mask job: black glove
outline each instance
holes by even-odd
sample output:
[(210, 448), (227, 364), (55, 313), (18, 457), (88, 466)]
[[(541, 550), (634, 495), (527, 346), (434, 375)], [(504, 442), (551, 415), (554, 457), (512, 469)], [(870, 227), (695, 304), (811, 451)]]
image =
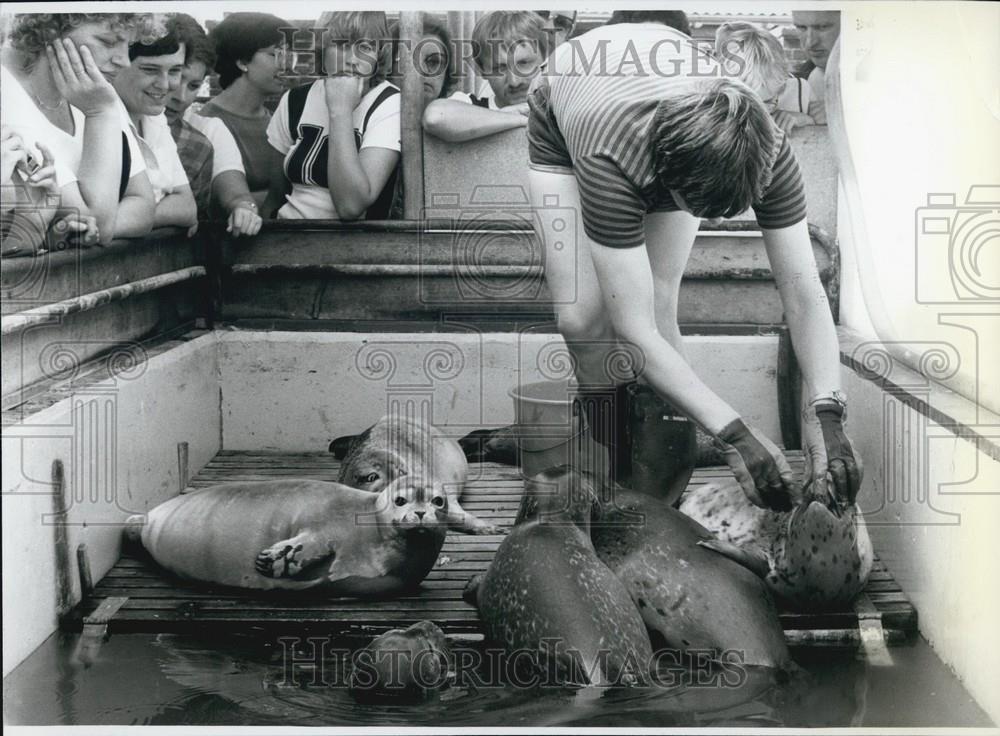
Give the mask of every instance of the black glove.
[[(846, 435), (843, 424), (844, 411), (842, 406), (834, 401), (815, 404), (815, 413), (821, 428), (826, 457), (826, 468), (833, 480), (835, 494), (838, 499), (846, 499), (849, 504), (854, 503), (862, 481), (862, 473), (860, 464), (850, 441)], [(814, 475), (813, 483), (818, 485), (817, 491), (823, 491), (826, 479), (824, 473)]]
[(716, 443), (750, 501), (760, 507), (776, 511), (789, 511), (798, 501), (802, 491), (795, 482), (793, 473), (781, 450), (761, 433), (749, 427), (740, 419), (736, 419), (719, 432)]

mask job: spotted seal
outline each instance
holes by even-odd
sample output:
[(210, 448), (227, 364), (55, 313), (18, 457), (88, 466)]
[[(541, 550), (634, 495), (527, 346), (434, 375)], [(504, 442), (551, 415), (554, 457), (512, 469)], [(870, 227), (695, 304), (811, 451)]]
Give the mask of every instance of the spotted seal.
[(806, 611), (830, 610), (849, 604), (865, 585), (873, 563), (873, 549), (864, 520), (856, 504), (838, 501), (833, 495), (821, 499), (809, 485), (804, 491), (803, 499), (791, 512), (774, 512), (758, 508), (749, 502), (738, 483), (733, 480), (711, 483), (690, 489), (681, 499), (680, 510), (706, 527), (718, 538), (716, 549), (756, 569), (779, 600), (795, 610)]
[(598, 502), (590, 480), (565, 465), (544, 471), (528, 481), (515, 526), (501, 544), (488, 570), (470, 580), (462, 597), (477, 606), (487, 639), (502, 644), (509, 656), (529, 651), (532, 664), (551, 678), (552, 684), (635, 684), (646, 681), (653, 652), (643, 622), (622, 583), (599, 560), (590, 541), (589, 522)]
[(299, 590), (321, 588), (332, 595), (388, 595), (416, 587), (434, 566), (446, 535), (447, 497), (434, 485), (406, 475), (389, 484), (379, 493), (370, 493), (336, 483), (313, 480), (283, 480), (223, 484), (176, 496), (145, 514), (128, 518), (126, 532), (131, 539), (138, 539), (158, 564), (180, 576), (200, 581), (244, 588)]
[(449, 499), (447, 521), (450, 528), (469, 534), (502, 534), (498, 527), (478, 518), (461, 507), (459, 500), (468, 475), (468, 463), (459, 444), (430, 424), (392, 415), (385, 415), (360, 435), (347, 438), (337, 438), (330, 445), (330, 452), (345, 454), (337, 481), (362, 490), (377, 492), (396, 478), (407, 475), (416, 475), (433, 480), (442, 487)]
[(653, 637), (654, 644), (683, 652), (711, 652), (717, 660), (789, 670), (791, 662), (775, 604), (762, 580), (755, 573), (705, 545), (715, 539), (709, 531), (658, 498), (617, 487), (591, 528), (592, 543), (599, 559), (621, 580)]

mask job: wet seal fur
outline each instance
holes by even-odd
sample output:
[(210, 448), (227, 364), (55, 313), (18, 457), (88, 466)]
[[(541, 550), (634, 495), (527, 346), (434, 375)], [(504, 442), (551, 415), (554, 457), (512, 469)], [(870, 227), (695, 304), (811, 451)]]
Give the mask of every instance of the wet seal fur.
[(758, 508), (749, 502), (736, 480), (706, 484), (689, 490), (682, 496), (680, 510), (709, 529), (718, 539), (715, 549), (757, 569), (774, 595), (791, 608), (801, 611), (817, 611), (839, 609), (850, 603), (863, 588), (872, 568), (874, 553), (862, 515), (855, 503), (842, 503), (833, 497), (820, 498), (807, 487), (802, 501), (790, 512), (774, 512)]
[(387, 414), (360, 435), (337, 438), (330, 445), (330, 451), (343, 459), (338, 481), (346, 485), (366, 491), (377, 492), (399, 477), (408, 475), (419, 476), (434, 483), (448, 498), (447, 522), (450, 528), (467, 534), (502, 534), (500, 528), (481, 520), (461, 507), (459, 500), (468, 475), (468, 463), (459, 444), (429, 424)]
[(776, 607), (764, 583), (755, 573), (703, 544), (715, 539), (709, 531), (661, 500), (617, 487), (590, 529), (594, 548), (598, 556), (624, 585), (653, 638), (653, 644), (682, 652), (712, 652), (717, 660), (751, 666), (762, 666), (789, 671), (793, 668)]
[(448, 530), (444, 521), (448, 500), (431, 485), (409, 476), (398, 479), (375, 494), (334, 483), (314, 480), (281, 480), (217, 485), (171, 498), (144, 515), (129, 517), (125, 534), (140, 541), (157, 563), (179, 576), (205, 582), (258, 590), (301, 590), (317, 588), (334, 595), (384, 596), (416, 588), (434, 566)]
[[(462, 598), (477, 606), (487, 639), (503, 645), (508, 656), (518, 656), (518, 663), (548, 677), (547, 684), (630, 685), (647, 683), (652, 651), (643, 623), (621, 581), (598, 559), (590, 540), (589, 523), (599, 504), (590, 479), (564, 466), (549, 469), (528, 481), (516, 524), (502, 543), (486, 572), (471, 579)], [(530, 652), (530, 666), (521, 659), (520, 652)]]
[(425, 619), (405, 629), (394, 629), (380, 635), (354, 655), (349, 687), (355, 698), (361, 701), (391, 698), (423, 699), (448, 684), (453, 664), (452, 654), (444, 633), (437, 625)]

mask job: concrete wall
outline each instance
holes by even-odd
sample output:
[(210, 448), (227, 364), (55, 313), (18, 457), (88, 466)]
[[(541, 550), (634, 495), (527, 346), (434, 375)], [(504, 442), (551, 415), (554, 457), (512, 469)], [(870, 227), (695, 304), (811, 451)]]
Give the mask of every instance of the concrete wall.
[[(118, 372), (117, 377), (74, 388), (71, 396), (19, 422), (4, 425), (2, 435), (3, 660), (4, 676), (56, 629), (60, 608), (80, 599), (75, 550), (80, 543), (86, 543), (95, 583), (119, 558), (122, 520), (129, 514), (144, 512), (178, 492), (177, 443), (189, 442), (189, 470), (196, 473), (220, 448), (219, 377), (215, 336), (208, 334)], [(59, 525), (51, 516), (57, 504), (52, 491), (52, 465), (59, 459), (65, 468), (66, 525)], [(67, 566), (56, 561), (55, 536), (64, 532), (68, 541), (70, 600), (59, 601), (60, 569)]]
[[(372, 337), (348, 333), (238, 332), (220, 332), (223, 444), (226, 450), (323, 451), (335, 436), (358, 433), (386, 413), (390, 401), (411, 401), (431, 407), (428, 418), (457, 437), (479, 427), (507, 425), (513, 421), (513, 404), (506, 391), (517, 383), (566, 378), (566, 349), (560, 337), (550, 334), (390, 334)], [(777, 408), (776, 362), (778, 338), (773, 336), (687, 337), (691, 361), (705, 381), (748, 419), (777, 441), (780, 437)]]
[[(470, 142), (454, 144), (442, 141), (430, 135), (424, 135), (424, 169), (425, 203), (428, 217), (451, 216), (450, 211), (456, 208), (490, 217), (503, 216), (503, 212), (522, 213), (528, 203), (527, 176), (528, 165), (526, 135), (523, 128)], [(806, 183), (808, 220), (832, 235), (836, 234), (837, 168), (825, 126), (809, 126), (792, 131), (791, 143)], [(734, 219), (748, 219), (752, 215), (746, 214)]]
[[(864, 362), (877, 380), (887, 380), (900, 389), (898, 396), (883, 390), (879, 385), (850, 369), (844, 369), (844, 386), (850, 398), (848, 433), (865, 460), (864, 486), (859, 499), (876, 550), (918, 610), (921, 633), (993, 719), (1000, 723), (1000, 669), (995, 665), (1000, 646), (1000, 588), (1000, 557), (996, 549), (996, 527), (1000, 517), (1000, 463), (941, 424), (961, 424), (965, 429), (991, 439), (994, 448), (1000, 438), (1000, 417), (991, 415), (935, 385), (874, 349), (851, 347), (858, 360), (866, 350), (871, 357)], [(935, 421), (911, 407), (920, 401), (948, 414)]]
[[(1000, 383), (994, 379), (1000, 359), (1000, 291), (1000, 253), (995, 236), (999, 195), (997, 164), (1000, 159), (1000, 112), (995, 91), (1000, 87), (1000, 59), (996, 42), (1000, 21), (1000, 5), (993, 3), (923, 3), (903, 8), (892, 3), (845, 3), (842, 7), (842, 85), (847, 136), (857, 176), (844, 184), (858, 188), (858, 205), (839, 235), (844, 256), (842, 323), (860, 331), (870, 331), (869, 318), (883, 341), (938, 342), (956, 347), (962, 358), (946, 385), (1000, 414)], [(953, 203), (928, 208), (929, 196), (943, 203), (949, 195)], [(928, 103), (947, 89), (948, 104)], [(929, 217), (935, 220), (936, 232), (923, 225)]]

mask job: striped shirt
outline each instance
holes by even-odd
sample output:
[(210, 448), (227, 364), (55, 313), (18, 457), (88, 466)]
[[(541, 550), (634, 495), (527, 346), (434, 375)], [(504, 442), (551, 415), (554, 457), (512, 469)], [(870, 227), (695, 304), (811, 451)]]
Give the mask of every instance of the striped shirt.
[(171, 133), (177, 146), (177, 152), (187, 177), (197, 205), (199, 219), (208, 219), (213, 177), (214, 149), (209, 139), (192, 125), (182, 118), (177, 118), (170, 127)]
[[(702, 80), (719, 76), (716, 63), (694, 45), (689, 37), (662, 24), (617, 24), (598, 28), (560, 46), (549, 65), (548, 77), (551, 110), (567, 148), (579, 186), (583, 223), (588, 236), (599, 244), (614, 247), (634, 247), (645, 242), (643, 223), (646, 212), (680, 209), (670, 196), (666, 202), (657, 188), (652, 145), (652, 123), (658, 104), (673, 95), (690, 90)], [(787, 139), (780, 133), (780, 148), (775, 162), (772, 181), (761, 200), (752, 204), (758, 224), (765, 229), (783, 228), (805, 219), (805, 198), (800, 172)]]

